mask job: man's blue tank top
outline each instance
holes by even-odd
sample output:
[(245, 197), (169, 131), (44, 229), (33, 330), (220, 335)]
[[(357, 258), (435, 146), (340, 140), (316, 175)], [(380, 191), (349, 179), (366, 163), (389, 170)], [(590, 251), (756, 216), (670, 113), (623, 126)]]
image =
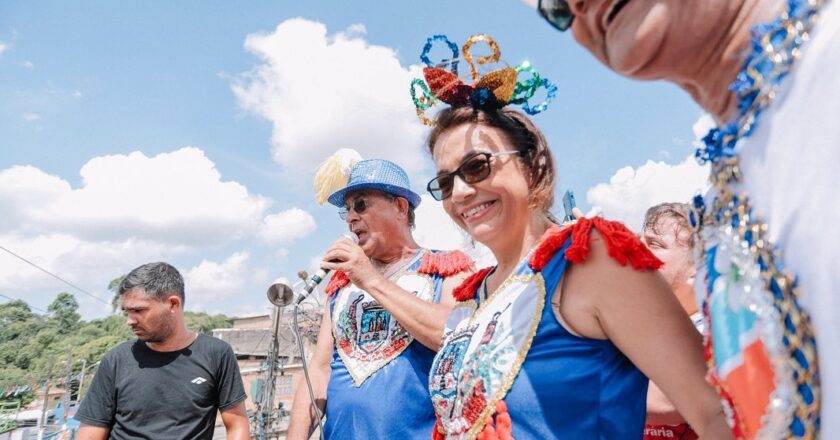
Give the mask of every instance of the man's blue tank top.
[[(567, 264), (564, 254), (570, 243), (570, 239), (552, 258), (542, 271), (546, 291), (545, 305), (530, 348), (512, 386), (504, 397), (512, 423), (512, 434), (515, 439), (641, 439), (643, 432), (646, 407), (647, 378), (608, 340), (599, 340), (580, 337), (573, 334), (560, 324), (554, 314), (551, 299), (564, 274)], [(526, 259), (517, 270), (518, 275), (535, 274)], [(481, 286), (476, 292), (476, 302), (480, 301)], [(440, 353), (447, 349), (443, 346)]]
[[(327, 390), (325, 439), (427, 439), (431, 433), (435, 418), (428, 392), (428, 376), (435, 353), (413, 339), (402, 353), (368, 377), (358, 387), (335, 346), (331, 363), (331, 374)], [(428, 274), (433, 283), (434, 295), (431, 302), (439, 303), (443, 276)], [(330, 298), (331, 317), (336, 320), (335, 307), (338, 292)], [(406, 272), (416, 272), (422, 263), (419, 259), (406, 268)]]

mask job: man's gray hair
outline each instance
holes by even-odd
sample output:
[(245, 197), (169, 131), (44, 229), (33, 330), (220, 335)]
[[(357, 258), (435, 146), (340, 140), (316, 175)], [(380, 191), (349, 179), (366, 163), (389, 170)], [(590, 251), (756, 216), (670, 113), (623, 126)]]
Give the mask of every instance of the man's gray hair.
[[(407, 220), (408, 225), (411, 229), (415, 229), (415, 217), (416, 219), (415, 208), (410, 203), (408, 203)], [(393, 194), (387, 192), (381, 191), (384, 197), (391, 202), (395, 201), (397, 197), (405, 199), (408, 202), (408, 199), (404, 197), (400, 197)]]
[(163, 301), (172, 294), (176, 294), (180, 297), (183, 305), (185, 299), (183, 278), (176, 268), (164, 262), (156, 262), (142, 265), (134, 269), (123, 279), (118, 288), (119, 296), (135, 289), (142, 289), (147, 297), (153, 297), (159, 301)]

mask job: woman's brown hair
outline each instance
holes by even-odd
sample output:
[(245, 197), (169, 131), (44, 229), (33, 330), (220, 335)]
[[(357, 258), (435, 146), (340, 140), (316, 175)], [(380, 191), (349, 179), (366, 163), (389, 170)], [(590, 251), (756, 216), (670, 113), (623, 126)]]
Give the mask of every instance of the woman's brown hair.
[(469, 107), (452, 107), (442, 110), (438, 115), (437, 123), (428, 138), (427, 145), (430, 153), (434, 155), (435, 144), (442, 133), (464, 124), (474, 123), (497, 128), (501, 130), (519, 153), (519, 158), (528, 171), (530, 195), (528, 206), (545, 214), (554, 221), (550, 211), (554, 201), (555, 167), (551, 151), (543, 134), (526, 115), (516, 110), (508, 108), (486, 110)]

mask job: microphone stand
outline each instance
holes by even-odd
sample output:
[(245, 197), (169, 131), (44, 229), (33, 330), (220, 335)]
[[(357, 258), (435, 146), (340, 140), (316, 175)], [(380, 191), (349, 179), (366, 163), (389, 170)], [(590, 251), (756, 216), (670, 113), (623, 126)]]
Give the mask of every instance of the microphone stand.
[(301, 301), (295, 301), (293, 313), (293, 329), (300, 353), (304, 376), (307, 386), (312, 408), (314, 410), (318, 423), (320, 440), (324, 440), (324, 430), (322, 420), (322, 415), (317, 405), (314, 394), (308, 370), (302, 339), (299, 328), (298, 321), (299, 305)]
[(278, 354), (278, 334), (280, 319), (281, 308), (275, 305), (273, 310), (272, 335), (267, 356), (267, 377), (263, 386), (263, 391), (260, 404), (260, 412), (258, 416), (258, 440), (267, 440), (274, 437), (271, 435), (274, 419), (273, 413), (274, 407), (274, 394), (276, 383), (276, 361)]
[[(293, 320), (293, 331), (295, 335), (300, 353), (304, 375), (306, 381), (312, 408), (314, 411), (318, 422), (320, 439), (324, 440), (324, 431), (322, 419), (322, 415), (317, 405), (312, 386), (308, 370), (303, 343), (298, 324), (299, 306), (301, 302), (305, 299), (326, 276), (329, 271), (321, 268), (312, 279), (307, 281), (305, 271), (298, 272), (298, 276), (304, 281), (303, 288), (304, 291), (299, 298), (294, 301)], [(354, 233), (348, 231), (343, 234), (344, 238), (358, 244), (359, 240), (358, 236)]]

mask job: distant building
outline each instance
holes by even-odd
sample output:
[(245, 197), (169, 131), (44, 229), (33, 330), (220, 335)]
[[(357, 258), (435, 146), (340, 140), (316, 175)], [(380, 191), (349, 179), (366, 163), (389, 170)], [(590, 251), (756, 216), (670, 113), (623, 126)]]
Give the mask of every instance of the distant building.
[(37, 389), (35, 398), (27, 407), (27, 409), (38, 409), (42, 408), (43, 403), (46, 402), (47, 409), (54, 409), (61, 401), (65, 395), (65, 388), (53, 384), (49, 390), (49, 394), (45, 400), (44, 392), (46, 388), (42, 387)]
[[(232, 319), (233, 328), (213, 330), (213, 336), (230, 344), (236, 355), (247, 395), (246, 408), (250, 413), (256, 409), (256, 399), (261, 390), (262, 379), (266, 377), (267, 356), (272, 337), (271, 333), (272, 315), (267, 314), (254, 316), (238, 317)], [(290, 411), (296, 387), (303, 380), (302, 363), (292, 330), (291, 307), (281, 309), (280, 323), (278, 334), (278, 363), (281, 367), (276, 374), (274, 402), (273, 408), (278, 409), (282, 403), (284, 411)], [(299, 320), (304, 339), (304, 346), (307, 358), (311, 356), (321, 316), (320, 306), (305, 308)], [(285, 432), (289, 417), (284, 417), (280, 425), (280, 431)]]

